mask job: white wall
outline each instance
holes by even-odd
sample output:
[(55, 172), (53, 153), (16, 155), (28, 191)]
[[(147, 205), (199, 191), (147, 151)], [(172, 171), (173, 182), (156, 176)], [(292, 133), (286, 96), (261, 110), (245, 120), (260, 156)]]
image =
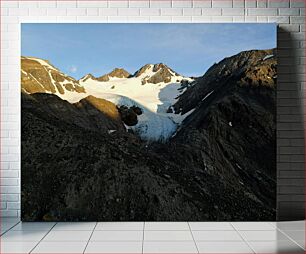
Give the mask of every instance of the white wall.
[(15, 1), (1, 0), (1, 7), (1, 162), (1, 217), (10, 216), (14, 217), (20, 215), (20, 78), (20, 23), (25, 22), (126, 22), (275, 22), (280, 23), (279, 42), (278, 125), (278, 195), (279, 218), (296, 218), (304, 215), (303, 197), (304, 185), (304, 132), (301, 105), (305, 76), (305, 43), (304, 39), (305, 27), (305, 9), (304, 0), (172, 0), (129, 0), (121, 1), (115, 0), (99, 1)]

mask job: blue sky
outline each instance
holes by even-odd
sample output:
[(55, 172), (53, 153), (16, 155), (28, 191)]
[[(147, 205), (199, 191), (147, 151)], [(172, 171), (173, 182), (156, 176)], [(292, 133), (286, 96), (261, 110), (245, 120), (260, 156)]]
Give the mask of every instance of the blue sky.
[(188, 76), (200, 76), (214, 63), (244, 50), (257, 49), (266, 49), (276, 47), (276, 24), (270, 24), (22, 24), (21, 37), (21, 50), (23, 56), (31, 56), (46, 59), (63, 72), (78, 79), (89, 72), (98, 77), (117, 67), (125, 68), (128, 72), (133, 73), (146, 63), (164, 63), (179, 73)]

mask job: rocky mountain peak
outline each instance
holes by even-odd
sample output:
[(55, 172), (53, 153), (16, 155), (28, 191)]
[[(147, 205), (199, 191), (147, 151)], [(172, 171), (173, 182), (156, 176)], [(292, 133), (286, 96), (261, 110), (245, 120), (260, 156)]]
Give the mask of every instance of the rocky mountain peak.
[(131, 74), (124, 69), (122, 68), (115, 68), (115, 69), (111, 71), (111, 72), (104, 75), (96, 79), (99, 81), (103, 81), (105, 82), (110, 80), (110, 78), (127, 78), (131, 76)]
[(64, 94), (68, 91), (71, 92), (84, 93), (85, 91), (84, 87), (81, 86), (78, 81), (71, 77), (65, 74), (60, 71), (46, 60), (38, 58), (30, 57), (21, 57), (21, 88), (23, 92), (31, 94), (32, 93), (43, 93)]
[(185, 113), (193, 109), (203, 101), (209, 101), (208, 95), (214, 96), (219, 95), (226, 90), (230, 93), (237, 93), (237, 91), (241, 92), (241, 90), (245, 89), (250, 92), (265, 90), (265, 88), (274, 90), (276, 87), (276, 68), (277, 64), (276, 51), (274, 48), (269, 50), (253, 50), (240, 52), (240, 53), (230, 57), (225, 58), (221, 61), (211, 66), (203, 76), (196, 79), (192, 87), (184, 92), (174, 106), (175, 112), (178, 113), (180, 112)]
[(147, 83), (151, 83), (155, 84), (165, 82), (163, 83), (175, 82), (179, 82), (183, 77), (169, 67), (163, 63), (158, 63), (154, 64), (146, 64), (143, 66), (132, 75), (127, 71), (123, 68), (115, 68), (110, 72), (104, 75), (97, 78), (92, 75), (93, 74), (88, 74), (81, 78), (79, 82), (85, 82), (88, 80), (93, 80), (103, 82), (107, 82), (115, 78), (139, 78), (139, 79), (143, 85)]
[(157, 72), (161, 70), (164, 71), (168, 71), (174, 76), (179, 76), (179, 74), (177, 73), (165, 64), (161, 63), (157, 63), (159, 64), (154, 64), (153, 67), (153, 72)]
[(79, 81), (84, 82), (90, 79), (93, 80), (97, 80), (96, 76), (95, 78), (90, 72), (89, 74), (87, 74), (80, 79), (79, 80)]
[(143, 66), (141, 68), (135, 72), (133, 76), (135, 77), (139, 77), (145, 73), (146, 72), (150, 70), (151, 68), (152, 70), (153, 65), (151, 64), (147, 64)]
[(170, 82), (172, 77), (179, 76), (179, 74), (174, 71), (165, 64), (161, 63), (156, 63), (158, 64), (147, 64), (142, 67), (137, 71), (135, 72), (134, 77), (142, 77), (142, 84), (151, 83), (152, 83), (156, 84), (161, 82), (168, 83)]

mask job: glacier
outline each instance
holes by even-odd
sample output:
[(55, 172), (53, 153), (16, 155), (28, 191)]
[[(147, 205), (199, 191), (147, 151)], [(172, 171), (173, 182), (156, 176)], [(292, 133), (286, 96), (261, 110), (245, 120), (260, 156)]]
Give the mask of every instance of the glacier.
[(131, 129), (143, 139), (152, 142), (154, 141), (165, 142), (174, 134), (185, 117), (191, 113), (189, 112), (183, 115), (171, 113), (167, 113), (167, 109), (173, 105), (177, 100), (179, 95), (183, 93), (185, 89), (182, 89), (181, 85), (181, 81), (184, 80), (192, 81), (193, 79), (177, 75), (172, 77), (169, 83), (162, 82), (155, 84), (152, 83), (142, 84), (142, 79), (150, 76), (154, 74), (153, 69), (154, 65), (150, 65), (147, 71), (138, 77), (122, 78), (110, 78), (110, 80), (101, 82), (90, 78), (79, 80), (80, 85), (84, 87), (86, 92), (84, 93), (67, 92), (64, 94), (56, 94), (60, 97), (72, 103), (74, 103), (90, 95), (94, 96), (98, 98), (102, 98), (114, 103), (118, 106), (124, 105), (129, 107), (134, 106), (141, 108), (143, 113), (138, 116), (138, 123), (134, 126), (127, 127), (127, 129)]

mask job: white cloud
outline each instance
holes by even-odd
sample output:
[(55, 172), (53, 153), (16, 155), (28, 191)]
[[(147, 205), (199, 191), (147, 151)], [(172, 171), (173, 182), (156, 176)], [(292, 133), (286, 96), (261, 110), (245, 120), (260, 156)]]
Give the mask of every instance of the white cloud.
[(72, 73), (76, 73), (78, 69), (77, 68), (76, 66), (71, 66), (69, 69), (70, 72)]

